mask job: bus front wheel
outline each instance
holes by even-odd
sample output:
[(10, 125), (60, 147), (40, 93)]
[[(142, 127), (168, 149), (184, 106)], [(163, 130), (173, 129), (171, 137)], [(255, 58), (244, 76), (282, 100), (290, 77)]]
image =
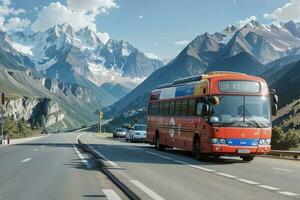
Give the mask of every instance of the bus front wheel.
[(245, 161), (252, 161), (254, 158), (254, 156), (241, 156), (241, 158)]
[(161, 144), (160, 145), (160, 141), (159, 134), (156, 134), (155, 139), (155, 149), (156, 149), (160, 151), (164, 151), (165, 150), (165, 146)]
[(208, 155), (201, 153), (200, 145), (200, 141), (199, 137), (195, 137), (193, 147), (193, 154), (195, 158), (195, 159), (200, 160), (204, 160), (208, 157), (206, 156)]

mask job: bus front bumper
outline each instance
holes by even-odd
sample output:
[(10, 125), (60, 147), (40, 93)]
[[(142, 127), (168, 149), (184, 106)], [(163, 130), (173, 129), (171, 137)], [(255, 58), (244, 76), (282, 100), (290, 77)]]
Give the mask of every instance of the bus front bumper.
[(271, 146), (269, 145), (248, 146), (233, 146), (217, 144), (213, 144), (211, 148), (211, 153), (217, 155), (237, 155), (239, 156), (247, 154), (256, 154), (258, 155), (265, 154), (271, 151)]

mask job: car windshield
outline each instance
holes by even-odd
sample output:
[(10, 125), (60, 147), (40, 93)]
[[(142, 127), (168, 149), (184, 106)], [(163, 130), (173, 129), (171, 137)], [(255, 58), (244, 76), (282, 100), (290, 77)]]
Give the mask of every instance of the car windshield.
[(146, 129), (146, 125), (136, 125), (134, 128), (134, 130), (143, 131), (147, 130)]
[(220, 101), (219, 105), (212, 105), (212, 114), (210, 118), (211, 123), (219, 124), (225, 124), (234, 126), (239, 125), (243, 125), (259, 127), (270, 127), (270, 111), (269, 96), (236, 96), (226, 95), (224, 96), (218, 96)]
[(118, 128), (116, 131), (121, 132), (126, 130), (122, 128)]

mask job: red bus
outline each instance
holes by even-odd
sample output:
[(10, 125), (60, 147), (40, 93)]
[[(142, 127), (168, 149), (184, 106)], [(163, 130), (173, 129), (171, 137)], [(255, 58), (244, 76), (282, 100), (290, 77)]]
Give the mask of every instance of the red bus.
[(276, 116), (278, 98), (274, 90), (269, 90), (265, 81), (261, 78), (240, 73), (232, 72), (211, 72), (207, 74), (179, 79), (169, 84), (162, 85), (150, 93), (148, 108), (148, 118), (147, 140), (150, 144), (154, 144), (156, 149), (163, 150), (167, 147), (174, 147), (192, 152), (196, 159), (204, 159), (208, 156), (239, 156), (245, 161), (249, 161), (253, 160), (255, 155), (264, 154), (271, 150), (271, 131), (272, 133), (271, 114)]

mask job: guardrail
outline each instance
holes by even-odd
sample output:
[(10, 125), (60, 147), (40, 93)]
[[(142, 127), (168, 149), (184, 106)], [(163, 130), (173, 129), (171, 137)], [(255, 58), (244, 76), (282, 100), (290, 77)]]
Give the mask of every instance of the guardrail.
[(291, 157), (295, 159), (296, 159), (300, 158), (300, 151), (294, 151), (278, 150), (273, 150), (268, 153), (266, 154), (268, 155), (282, 157)]

